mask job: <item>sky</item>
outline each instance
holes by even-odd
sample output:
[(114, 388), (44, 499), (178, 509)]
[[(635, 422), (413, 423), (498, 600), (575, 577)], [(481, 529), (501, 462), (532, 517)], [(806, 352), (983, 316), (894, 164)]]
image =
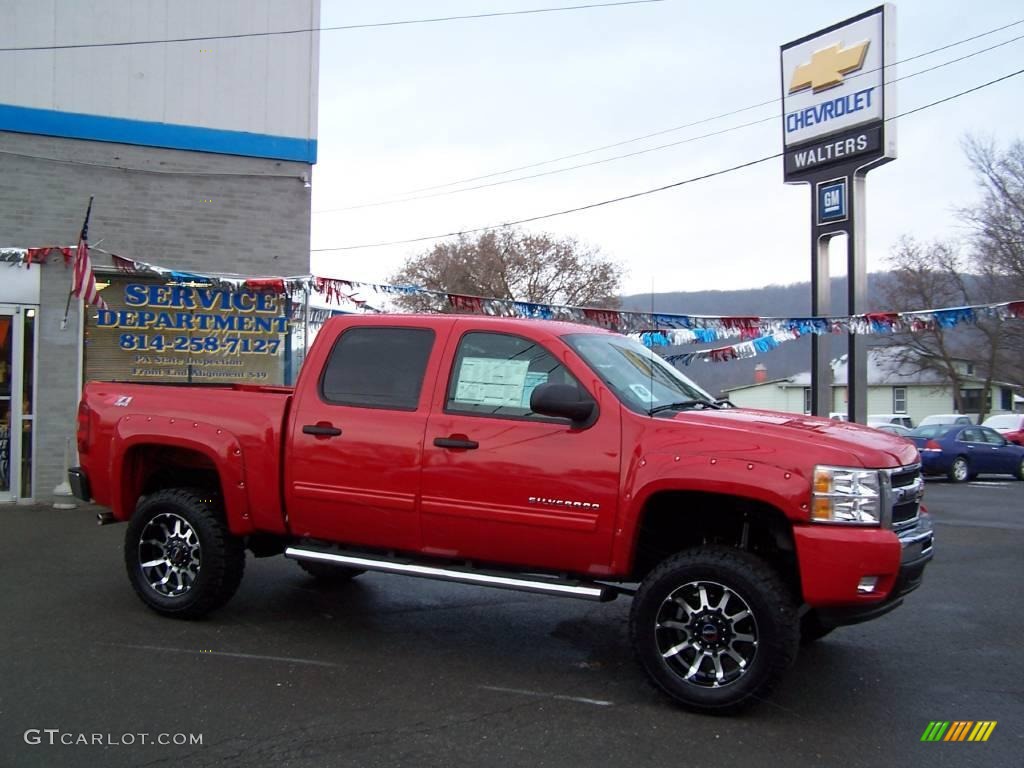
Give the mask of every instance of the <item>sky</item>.
[[(355, 208), (370, 203), (447, 192), (609, 158), (773, 117), (780, 107), (771, 104), (681, 130), (669, 129), (779, 97), (779, 46), (875, 6), (847, 0), (717, 3), (668, 0), (657, 3), (473, 20), (321, 33), (318, 159), (312, 182), (312, 249), (401, 240), (493, 225), (658, 187), (782, 151), (781, 118), (578, 170), (406, 202)], [(810, 280), (810, 188), (783, 184), (781, 158), (736, 172), (636, 199), (526, 225), (525, 229), (575, 238), (624, 266), (623, 293), (743, 289)], [(1024, 134), (1024, 75), (900, 120), (898, 159), (869, 173), (867, 184), (867, 267), (881, 271), (898, 238), (965, 238), (955, 210), (978, 201), (979, 192), (961, 147), (965, 136), (988, 137), (1003, 145)], [(900, 60), (1023, 19), (1024, 9), (1015, 2), (901, 0), (896, 5)], [(555, 0), (381, 0), (374, 3), (322, 0), (321, 26), (329, 26), (577, 4)], [(897, 110), (903, 112), (1020, 69), (1024, 60), (1024, 39), (898, 84)], [(408, 257), (429, 250), (433, 242), (314, 252), (310, 264), (314, 274), (368, 282), (388, 282)], [(1024, 34), (1024, 24), (899, 66), (899, 77)], [(660, 136), (555, 163), (425, 192), (417, 190), (528, 165), (661, 131)], [(834, 249), (830, 272), (845, 274), (845, 258)]]

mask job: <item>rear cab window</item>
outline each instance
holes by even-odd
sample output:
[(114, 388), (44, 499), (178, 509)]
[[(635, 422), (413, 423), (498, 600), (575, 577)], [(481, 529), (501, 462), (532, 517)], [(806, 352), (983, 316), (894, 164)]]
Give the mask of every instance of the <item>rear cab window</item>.
[(418, 406), (427, 364), (435, 341), (435, 331), (425, 328), (389, 327), (354, 327), (346, 330), (338, 337), (330, 353), (319, 383), (319, 393), (323, 402), (334, 405), (414, 411)]

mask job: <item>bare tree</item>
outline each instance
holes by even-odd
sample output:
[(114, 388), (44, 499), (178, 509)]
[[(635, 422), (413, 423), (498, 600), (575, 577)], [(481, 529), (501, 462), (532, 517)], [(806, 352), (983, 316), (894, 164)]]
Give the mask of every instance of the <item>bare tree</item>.
[[(998, 323), (986, 318), (980, 318), (970, 327), (945, 328), (941, 325), (891, 337), (888, 341), (890, 359), (902, 370), (909, 373), (933, 372), (952, 386), (955, 407), (958, 412), (966, 412), (963, 394), (967, 382), (982, 378), (981, 419), (991, 407), (988, 401), (1003, 340)], [(892, 310), (902, 311), (961, 306), (986, 302), (990, 284), (983, 278), (967, 274), (967, 262), (954, 243), (938, 241), (927, 245), (906, 237), (899, 241), (890, 258), (891, 271), (881, 284), (881, 297)], [(958, 363), (966, 358), (974, 363), (981, 377), (968, 376)]]
[[(495, 231), (488, 231), (475, 238), (461, 236), (455, 240), (437, 244), (429, 250), (408, 259), (400, 271), (391, 278), (394, 283), (420, 286), (434, 291), (539, 303), (614, 308), (619, 305), (618, 294), (623, 272), (621, 266), (571, 238), (559, 238), (546, 234), (529, 234), (513, 227)], [(402, 296), (398, 301), (405, 309), (452, 311), (436, 299), (419, 295)]]
[[(986, 282), (994, 301), (1024, 299), (1024, 141), (1016, 140), (1003, 151), (990, 140), (969, 138), (964, 141), (964, 149), (982, 191), (982, 197), (979, 204), (960, 210), (960, 217), (971, 228), (971, 263), (973, 268)], [(1024, 324), (1008, 322), (1004, 328), (1003, 345), (994, 363), (1000, 376), (1024, 385)]]

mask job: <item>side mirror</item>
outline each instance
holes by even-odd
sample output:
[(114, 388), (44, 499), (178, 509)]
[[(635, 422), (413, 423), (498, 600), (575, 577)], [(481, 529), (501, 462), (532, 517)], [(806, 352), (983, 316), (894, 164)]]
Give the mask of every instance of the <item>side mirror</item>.
[(582, 390), (576, 386), (564, 384), (541, 384), (532, 391), (530, 399), (530, 410), (543, 415), (567, 418), (575, 424), (581, 424), (590, 420), (594, 414), (597, 404)]

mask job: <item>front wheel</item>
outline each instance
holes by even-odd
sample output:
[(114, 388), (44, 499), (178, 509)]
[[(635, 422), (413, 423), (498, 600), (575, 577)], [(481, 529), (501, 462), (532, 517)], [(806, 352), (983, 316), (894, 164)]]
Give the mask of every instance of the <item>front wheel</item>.
[(211, 494), (198, 489), (163, 489), (145, 498), (139, 505), (126, 531), (124, 554), (129, 578), (137, 594), (148, 607), (161, 614), (181, 618), (198, 618), (226, 603), (236, 592), (244, 572), (245, 552), (242, 541), (229, 532), (217, 499)]
[(799, 623), (792, 595), (774, 570), (758, 558), (736, 549), (709, 546), (686, 551), (667, 559), (648, 575), (635, 596), (630, 618), (630, 635), (638, 658), (654, 684), (680, 704), (695, 711), (724, 714), (738, 711), (766, 697), (795, 659), (799, 642)]
[(966, 458), (959, 456), (955, 458), (950, 467), (947, 474), (949, 480), (956, 483), (961, 483), (965, 482), (969, 479), (970, 473), (969, 467)]

